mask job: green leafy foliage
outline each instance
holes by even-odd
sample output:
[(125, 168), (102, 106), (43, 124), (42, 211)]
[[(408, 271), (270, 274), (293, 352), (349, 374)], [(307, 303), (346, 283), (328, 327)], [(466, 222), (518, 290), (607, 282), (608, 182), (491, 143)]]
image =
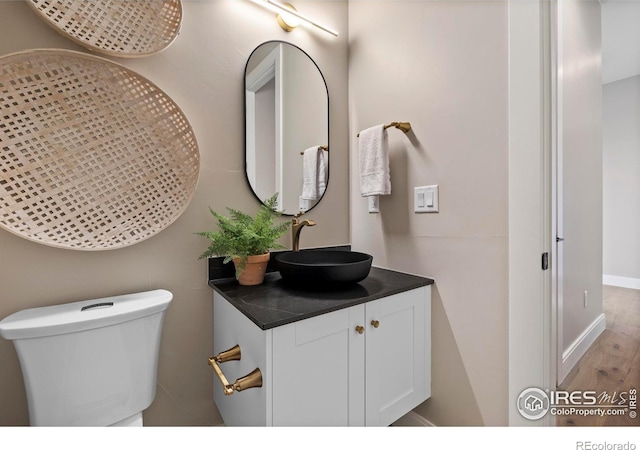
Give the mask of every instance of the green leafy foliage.
[(227, 207), (229, 217), (220, 214), (210, 209), (211, 214), (217, 219), (218, 231), (195, 232), (195, 234), (206, 238), (211, 241), (206, 251), (200, 255), (200, 259), (216, 256), (226, 256), (223, 263), (227, 263), (235, 257), (239, 257), (241, 261), (241, 266), (245, 266), (248, 255), (258, 255), (267, 253), (272, 249), (286, 248), (276, 241), (287, 231), (290, 224), (288, 221), (278, 223), (274, 223), (275, 218), (282, 216), (275, 209), (277, 203), (278, 193), (264, 201), (256, 215), (252, 217), (240, 211)]

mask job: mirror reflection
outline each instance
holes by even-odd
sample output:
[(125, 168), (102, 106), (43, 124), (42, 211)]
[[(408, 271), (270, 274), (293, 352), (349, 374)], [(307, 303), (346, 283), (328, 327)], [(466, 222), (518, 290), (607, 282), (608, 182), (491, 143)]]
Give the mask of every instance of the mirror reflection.
[(271, 41), (262, 44), (255, 49), (249, 58), (245, 70), (245, 132), (246, 175), (253, 192), (261, 202), (279, 192), (278, 210), (289, 216), (313, 208), (323, 196), (328, 182), (329, 168), (329, 153), (328, 92), (325, 80), (316, 64), (303, 50), (289, 43), (278, 41)]

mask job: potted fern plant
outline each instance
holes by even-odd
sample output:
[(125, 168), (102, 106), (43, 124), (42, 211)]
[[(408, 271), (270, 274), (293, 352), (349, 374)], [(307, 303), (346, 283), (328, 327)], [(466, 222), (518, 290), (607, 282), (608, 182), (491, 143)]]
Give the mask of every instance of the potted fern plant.
[(254, 217), (237, 210), (227, 207), (229, 217), (220, 214), (210, 209), (211, 214), (217, 219), (218, 230), (194, 233), (210, 240), (210, 245), (204, 253), (200, 255), (200, 259), (216, 256), (225, 256), (224, 263), (234, 261), (236, 272), (236, 277), (239, 283), (246, 286), (262, 284), (268, 262), (270, 258), (270, 249), (286, 248), (276, 241), (286, 232), (290, 224), (286, 221), (275, 224), (275, 219), (281, 215), (276, 209), (278, 193), (277, 193), (262, 204)]

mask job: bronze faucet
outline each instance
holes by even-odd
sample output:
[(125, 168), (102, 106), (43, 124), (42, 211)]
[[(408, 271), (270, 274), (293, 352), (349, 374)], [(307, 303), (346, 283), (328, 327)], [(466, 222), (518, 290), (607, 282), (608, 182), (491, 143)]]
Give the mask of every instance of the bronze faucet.
[(305, 226), (314, 226), (317, 224), (313, 220), (307, 219), (300, 221), (299, 218), (304, 212), (300, 212), (293, 216), (292, 223), (292, 251), (299, 251), (299, 242), (301, 229)]

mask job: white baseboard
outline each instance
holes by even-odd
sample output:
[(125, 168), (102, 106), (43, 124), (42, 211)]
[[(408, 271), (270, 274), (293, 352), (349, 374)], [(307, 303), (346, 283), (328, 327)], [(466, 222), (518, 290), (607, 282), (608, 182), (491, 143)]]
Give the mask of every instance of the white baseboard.
[(638, 289), (640, 290), (640, 279), (634, 278), (624, 277), (609, 275), (603, 275), (603, 284), (613, 286), (621, 287), (625, 288)]
[(411, 411), (405, 415), (392, 424), (394, 426), (413, 426), (430, 427), (434, 427), (435, 425), (423, 417), (413, 411)]
[(606, 319), (604, 314), (600, 314), (567, 349), (563, 352), (561, 368), (559, 366), (559, 376), (558, 385), (562, 382), (576, 364), (602, 332), (606, 329)]

